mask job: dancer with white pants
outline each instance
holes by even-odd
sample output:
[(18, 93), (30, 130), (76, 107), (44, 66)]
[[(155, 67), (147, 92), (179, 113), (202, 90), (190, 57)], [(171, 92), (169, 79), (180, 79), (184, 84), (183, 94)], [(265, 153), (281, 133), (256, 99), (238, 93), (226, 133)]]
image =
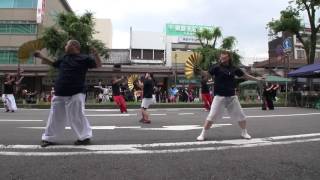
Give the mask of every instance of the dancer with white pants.
[(202, 141), (206, 140), (207, 136), (207, 131), (212, 127), (213, 122), (223, 118), (225, 108), (232, 119), (238, 121), (241, 130), (241, 137), (245, 139), (251, 139), (251, 137), (248, 133), (246, 127), (246, 117), (241, 106), (237, 96), (235, 94), (235, 76), (241, 77), (252, 80), (258, 81), (263, 80), (252, 76), (245, 73), (240, 69), (232, 65), (231, 53), (228, 51), (222, 51), (220, 57), (219, 63), (211, 67), (208, 72), (206, 71), (201, 71), (201, 74), (207, 76), (211, 75), (214, 79), (214, 96), (210, 111), (205, 121), (204, 126), (201, 133), (197, 138), (198, 141)]
[(86, 74), (89, 68), (97, 68), (101, 67), (101, 60), (95, 49), (92, 50), (94, 57), (80, 53), (80, 43), (76, 40), (69, 40), (65, 47), (65, 55), (61, 57), (56, 61), (54, 62), (43, 55), (39, 51), (35, 53), (35, 56), (41, 59), (45, 63), (51, 65), (59, 70), (58, 76), (55, 82), (55, 94), (51, 103), (51, 107), (45, 131), (42, 136), (42, 141), (41, 146), (45, 147), (50, 145), (54, 145), (54, 142), (58, 136), (62, 133), (65, 128), (67, 122), (69, 122), (72, 129), (79, 139), (73, 143), (76, 145), (85, 145), (90, 144), (90, 139), (92, 136), (92, 130), (88, 120), (85, 115), (85, 80)]
[(5, 112), (14, 112), (18, 109), (17, 108), (14, 95), (14, 85), (16, 85), (20, 84), (22, 80), (25, 77), (21, 76), (19, 80), (16, 81), (16, 77), (13, 76), (9, 74), (5, 74), (4, 91), (2, 95), (2, 100), (4, 104)]

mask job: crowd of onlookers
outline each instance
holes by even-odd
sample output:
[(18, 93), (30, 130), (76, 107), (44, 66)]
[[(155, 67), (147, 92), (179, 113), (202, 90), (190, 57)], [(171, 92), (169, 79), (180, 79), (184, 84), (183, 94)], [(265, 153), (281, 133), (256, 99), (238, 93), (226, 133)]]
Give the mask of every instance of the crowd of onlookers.
[[(182, 87), (176, 88), (178, 87), (173, 86), (167, 89), (166, 89), (161, 86), (156, 86), (154, 89), (154, 93), (153, 97), (157, 103), (169, 103), (186, 102), (190, 102), (199, 101), (199, 96), (196, 88), (186, 88)], [(112, 91), (111, 87), (107, 86), (95, 86), (94, 85), (95, 89), (94, 95), (97, 103), (101, 103), (113, 101), (112, 96)], [(123, 86), (124, 87), (120, 87), (120, 92), (127, 102), (136, 102), (141, 101), (142, 97), (142, 91), (139, 89), (137, 89), (130, 91), (127, 87)]]

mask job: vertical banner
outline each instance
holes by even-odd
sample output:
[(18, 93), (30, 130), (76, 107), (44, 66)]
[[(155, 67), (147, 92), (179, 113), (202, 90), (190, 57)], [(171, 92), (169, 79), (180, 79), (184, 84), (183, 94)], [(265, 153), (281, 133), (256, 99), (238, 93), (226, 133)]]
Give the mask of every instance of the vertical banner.
[(38, 0), (37, 9), (37, 23), (40, 24), (44, 21), (43, 20), (45, 9), (45, 0)]

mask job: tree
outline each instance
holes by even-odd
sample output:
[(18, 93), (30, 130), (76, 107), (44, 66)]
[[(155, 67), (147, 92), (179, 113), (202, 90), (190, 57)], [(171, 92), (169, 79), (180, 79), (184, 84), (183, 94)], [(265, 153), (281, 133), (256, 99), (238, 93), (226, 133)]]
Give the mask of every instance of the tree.
[[(215, 27), (211, 29), (206, 29), (206, 28), (200, 31), (196, 31), (196, 36), (200, 42), (201, 45), (202, 46), (195, 51), (199, 52), (202, 56), (202, 60), (200, 64), (200, 67), (205, 70), (209, 68), (211, 64), (212, 64), (217, 61), (219, 55), (222, 49), (223, 50), (228, 50), (232, 52), (232, 54), (233, 64), (237, 65), (240, 64), (240, 55), (236, 52), (235, 48), (236, 42), (236, 38), (232, 36), (226, 37), (227, 38), (222, 38), (222, 33), (220, 28), (219, 27)], [(220, 46), (218, 47), (220, 41)]]
[(44, 42), (44, 45), (52, 56), (58, 56), (64, 53), (64, 47), (67, 41), (71, 39), (75, 39), (79, 41), (81, 45), (81, 52), (85, 53), (89, 53), (91, 47), (96, 48), (98, 52), (101, 56), (108, 57), (108, 50), (103, 42), (99, 40), (93, 39), (93, 34), (97, 33), (94, 29), (94, 18), (92, 13), (87, 12), (81, 16), (78, 16), (73, 13), (61, 13), (57, 15), (56, 21), (56, 25), (45, 29), (42, 38)]
[[(294, 0), (290, 1), (290, 5), (284, 10), (279, 13), (281, 14), (280, 19), (271, 21), (267, 25), (274, 34), (278, 34), (280, 32), (286, 31), (296, 36), (299, 41), (303, 44), (303, 47), (306, 53), (307, 59), (308, 64), (314, 64), (315, 55), (317, 40), (317, 33), (319, 32), (320, 24), (317, 24), (318, 20), (316, 17), (316, 12), (320, 6), (320, 0)], [(303, 20), (300, 15), (305, 12), (308, 18), (308, 22), (310, 25), (310, 34), (303, 33), (306, 27), (302, 23)]]

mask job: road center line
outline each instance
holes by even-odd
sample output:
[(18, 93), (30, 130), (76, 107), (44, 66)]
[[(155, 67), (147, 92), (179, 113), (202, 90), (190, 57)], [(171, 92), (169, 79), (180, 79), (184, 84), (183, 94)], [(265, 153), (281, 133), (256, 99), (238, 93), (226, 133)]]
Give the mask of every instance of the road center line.
[(194, 115), (194, 113), (178, 113), (178, 115)]
[(0, 119), (0, 122), (41, 122), (44, 120), (23, 120), (9, 119)]
[[(277, 137), (256, 138), (251, 140), (240, 140), (242, 139), (234, 140), (218, 141), (196, 142), (167, 143), (141, 144), (115, 145), (100, 145), (78, 146), (70, 146), (66, 145), (62, 146), (50, 146), (46, 148), (42, 148), (38, 145), (0, 145), (0, 149), (4, 150), (17, 149), (41, 150), (68, 149), (88, 150), (89, 151), (65, 152), (19, 152), (1, 151), (0, 155), (13, 156), (55, 156), (96, 155), (124, 154), (126, 155), (133, 154), (153, 154), (176, 153), (186, 152), (207, 151), (215, 151), (231, 149), (248, 148), (267, 146), (276, 145), (286, 145), (298, 143), (315, 142), (319, 142), (320, 138), (304, 139), (291, 140), (283, 141), (275, 141), (270, 138), (278, 138), (283, 139), (286, 137), (290, 137), (292, 136), (279, 136)], [(314, 137), (319, 136), (320, 133), (311, 134), (293, 135), (292, 137), (298, 137), (296, 136), (307, 137)], [(218, 145), (223, 143), (223, 146), (206, 147), (192, 147), (198, 145), (204, 146), (202, 145), (214, 144)], [(185, 148), (171, 149), (158, 150), (155, 148), (162, 147), (177, 147), (181, 146)], [(149, 148), (151, 149), (144, 149)]]

